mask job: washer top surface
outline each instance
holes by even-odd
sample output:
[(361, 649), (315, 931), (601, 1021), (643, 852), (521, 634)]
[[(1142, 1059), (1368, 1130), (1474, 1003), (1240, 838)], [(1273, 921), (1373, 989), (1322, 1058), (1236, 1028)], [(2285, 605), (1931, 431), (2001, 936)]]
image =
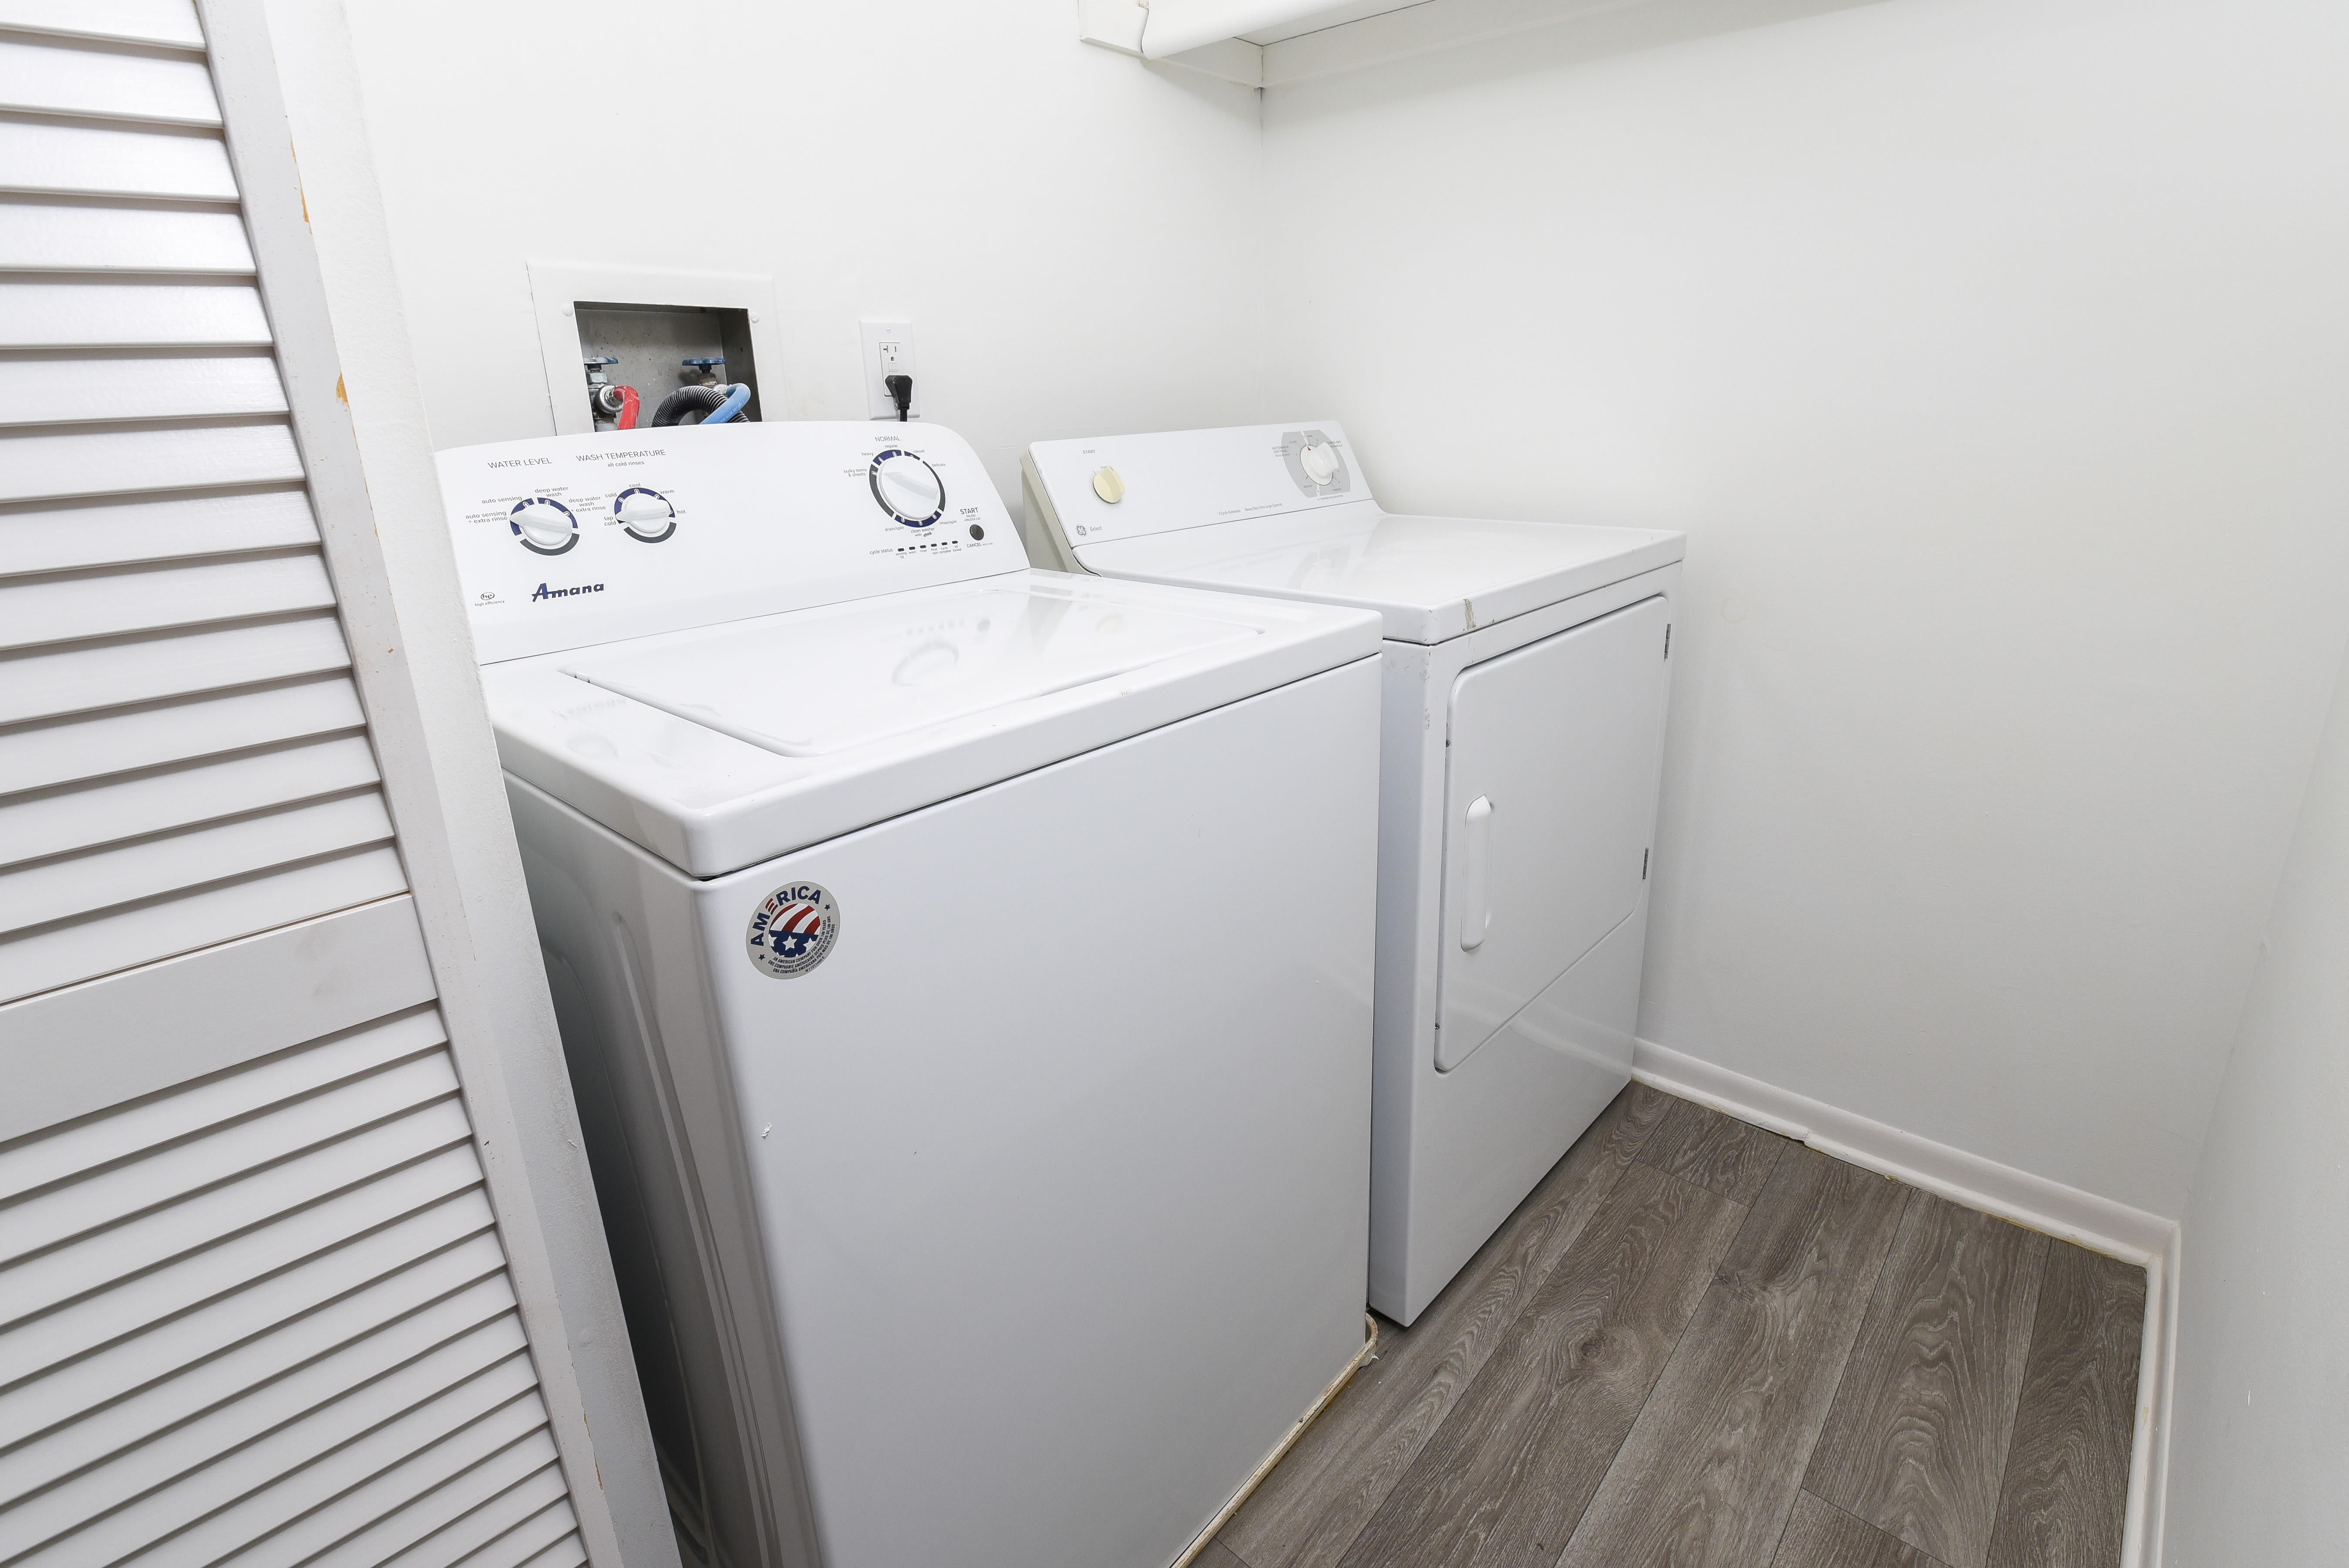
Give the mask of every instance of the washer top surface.
[(719, 876), (1364, 658), (1378, 650), (1377, 618), (1361, 611), (1029, 570), (1003, 507), (967, 444), (940, 428), (808, 423), (559, 437), (441, 453), (442, 480), (502, 760), (508, 772), (698, 878)]
[(945, 593), (891, 594), (823, 614), (771, 617), (578, 653), (560, 661), (565, 675), (787, 758), (823, 757), (1124, 674), (1149, 664), (1253, 638), (1259, 629), (1206, 615), (1097, 595), (1078, 595), (1023, 575)]
[(1030, 462), (1048, 494), (1051, 519), (1072, 559), (1102, 575), (1361, 606), (1380, 613), (1387, 638), (1423, 644), (1440, 642), (1679, 561), (1686, 536), (1668, 531), (1565, 523), (1394, 515), (1381, 511), (1353, 468), (1351, 451), (1335, 421), (1036, 443)]

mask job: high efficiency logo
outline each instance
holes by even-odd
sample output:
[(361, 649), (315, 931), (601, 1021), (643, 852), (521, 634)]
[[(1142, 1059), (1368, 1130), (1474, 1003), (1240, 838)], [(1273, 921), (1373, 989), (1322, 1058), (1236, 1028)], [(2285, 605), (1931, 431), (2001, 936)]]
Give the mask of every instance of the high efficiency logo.
[(778, 888), (766, 898), (750, 919), (746, 938), (747, 950), (753, 965), (771, 977), (790, 978), (804, 975), (823, 963), (833, 947), (840, 925), (837, 905), (830, 892), (819, 883), (801, 882)]

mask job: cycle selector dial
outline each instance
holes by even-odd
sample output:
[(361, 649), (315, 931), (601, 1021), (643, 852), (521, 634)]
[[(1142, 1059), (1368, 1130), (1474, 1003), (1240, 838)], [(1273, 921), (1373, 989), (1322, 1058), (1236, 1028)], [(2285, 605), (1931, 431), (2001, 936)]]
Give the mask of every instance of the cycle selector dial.
[(943, 482), (930, 465), (912, 452), (892, 449), (877, 454), (871, 465), (869, 480), (874, 497), (881, 508), (901, 525), (924, 530), (938, 522), (944, 515), (946, 500)]
[(676, 510), (672, 502), (659, 492), (647, 487), (631, 487), (621, 491), (614, 502), (614, 514), (629, 536), (645, 542), (662, 542), (676, 533)]
[(537, 553), (550, 555), (564, 553), (574, 547), (578, 540), (578, 527), (574, 514), (563, 503), (547, 497), (534, 497), (518, 502), (512, 510), (509, 520), (514, 534), (524, 547)]

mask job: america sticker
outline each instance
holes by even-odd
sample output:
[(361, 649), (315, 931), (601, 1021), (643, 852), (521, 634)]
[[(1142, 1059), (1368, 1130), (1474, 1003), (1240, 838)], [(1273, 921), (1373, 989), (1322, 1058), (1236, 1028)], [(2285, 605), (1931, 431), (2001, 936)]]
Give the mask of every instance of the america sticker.
[(838, 908), (831, 893), (823, 885), (801, 881), (778, 888), (767, 897), (749, 922), (747, 949), (752, 964), (771, 977), (790, 978), (804, 975), (823, 963), (833, 947), (839, 928)]

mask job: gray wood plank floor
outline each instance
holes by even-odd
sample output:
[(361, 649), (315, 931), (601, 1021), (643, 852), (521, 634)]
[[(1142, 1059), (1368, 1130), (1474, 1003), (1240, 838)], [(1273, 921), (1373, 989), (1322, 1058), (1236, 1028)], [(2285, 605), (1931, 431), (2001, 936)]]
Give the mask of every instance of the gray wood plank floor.
[(1623, 1093), (1412, 1328), (1381, 1323), (1379, 1353), (1198, 1559), (1207, 1568), (2044, 1568), (2117, 1564), (2144, 1302), (2144, 1273), (1853, 1168), (1702, 1107), (1635, 1085)]

